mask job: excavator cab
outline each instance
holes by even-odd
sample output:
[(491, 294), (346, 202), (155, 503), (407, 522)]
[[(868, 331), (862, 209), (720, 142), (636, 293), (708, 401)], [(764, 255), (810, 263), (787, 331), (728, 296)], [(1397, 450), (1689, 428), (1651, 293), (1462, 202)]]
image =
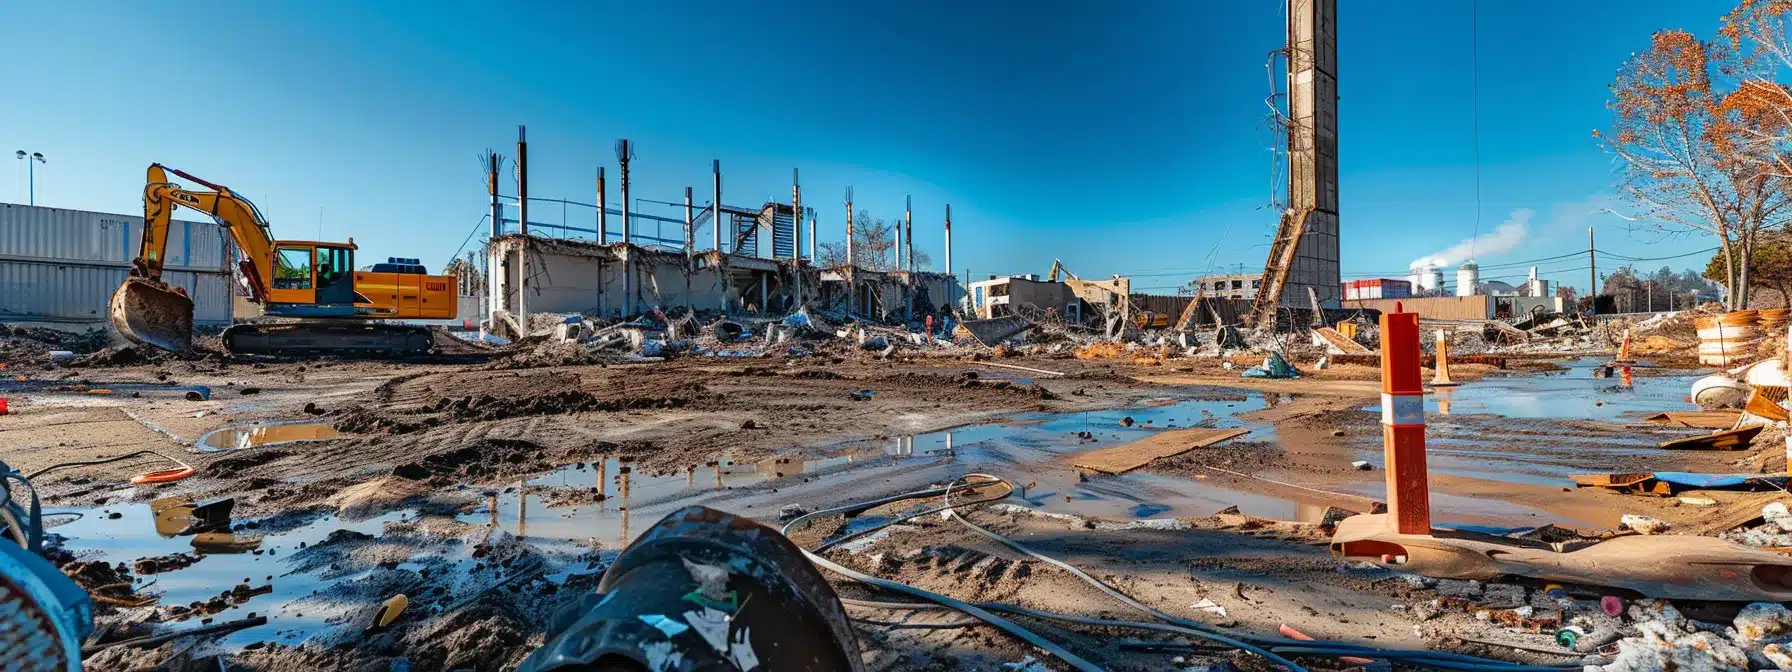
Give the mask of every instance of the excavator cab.
[(356, 292), (354, 286), (354, 244), (295, 241), (277, 241), (274, 250), (274, 272), (268, 292), (268, 314), (321, 317), (349, 317), (355, 315)]

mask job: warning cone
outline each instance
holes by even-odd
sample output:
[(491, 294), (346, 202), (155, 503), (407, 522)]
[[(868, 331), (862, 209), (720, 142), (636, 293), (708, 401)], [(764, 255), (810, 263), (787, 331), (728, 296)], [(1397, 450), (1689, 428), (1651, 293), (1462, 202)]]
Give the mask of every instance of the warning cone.
[(1633, 361), (1630, 354), (1632, 338), (1632, 330), (1628, 327), (1623, 335), (1616, 362), (1621, 363), (1630, 363)]
[(1459, 384), (1450, 379), (1448, 372), (1446, 331), (1440, 328), (1437, 332), (1437, 338), (1434, 379), (1430, 382), (1433, 387), (1450, 387)]

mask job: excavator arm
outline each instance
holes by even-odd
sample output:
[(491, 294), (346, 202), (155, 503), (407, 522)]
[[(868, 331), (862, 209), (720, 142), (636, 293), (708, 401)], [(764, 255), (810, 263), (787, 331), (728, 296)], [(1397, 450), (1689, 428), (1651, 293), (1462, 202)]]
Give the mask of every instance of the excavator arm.
[[(157, 163), (147, 169), (144, 193), (144, 227), (139, 253), (132, 261), (128, 278), (113, 295), (109, 312), (113, 324), (128, 340), (178, 352), (190, 351), (194, 303), (181, 288), (168, 285), (162, 277), (173, 211), (180, 205), (210, 215), (226, 227), (245, 257), (241, 267), (255, 301), (265, 302), (272, 272), (274, 241), (270, 226), (251, 202), (226, 188)], [(169, 181), (168, 172), (205, 187), (210, 191), (190, 190)]]

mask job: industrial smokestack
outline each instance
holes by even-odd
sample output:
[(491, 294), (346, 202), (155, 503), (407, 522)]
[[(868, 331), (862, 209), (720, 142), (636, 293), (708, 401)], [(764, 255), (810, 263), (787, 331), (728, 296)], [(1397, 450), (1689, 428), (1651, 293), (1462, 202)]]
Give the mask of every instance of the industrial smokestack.
[(1472, 261), (1468, 261), (1459, 266), (1457, 272), (1457, 286), (1455, 294), (1460, 297), (1477, 295), (1479, 286), (1478, 265)]

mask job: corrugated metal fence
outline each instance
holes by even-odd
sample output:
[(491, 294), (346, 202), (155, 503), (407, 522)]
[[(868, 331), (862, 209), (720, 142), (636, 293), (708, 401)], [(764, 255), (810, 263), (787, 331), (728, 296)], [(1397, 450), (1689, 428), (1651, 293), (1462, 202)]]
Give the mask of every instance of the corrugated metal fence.
[(1420, 314), (1421, 318), (1447, 320), (1484, 320), (1493, 317), (1492, 302), (1494, 297), (1483, 295), (1459, 297), (1426, 297), (1393, 299), (1349, 300), (1341, 302), (1346, 309), (1371, 309), (1386, 313), (1394, 312), (1397, 303), (1407, 312)]
[[(136, 255), (143, 231), (143, 217), (0, 203), (0, 321), (35, 321), (89, 323), (96, 327), (105, 321), (109, 297), (127, 276), (129, 260)], [(184, 288), (194, 300), (196, 324), (230, 324), (232, 314), (231, 261), (235, 256), (234, 243), (218, 224), (176, 220), (172, 223), (165, 261), (165, 281)]]

